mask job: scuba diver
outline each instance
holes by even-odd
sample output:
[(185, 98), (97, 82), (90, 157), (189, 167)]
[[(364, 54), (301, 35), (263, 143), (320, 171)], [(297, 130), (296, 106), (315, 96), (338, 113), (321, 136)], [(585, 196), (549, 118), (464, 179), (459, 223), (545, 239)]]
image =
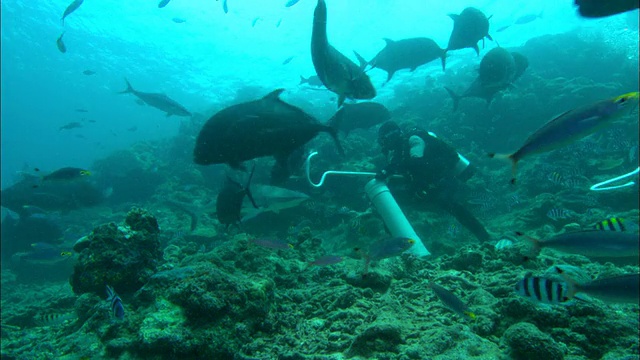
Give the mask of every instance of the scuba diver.
[[(413, 197), (429, 204), (434, 204), (452, 215), (481, 241), (486, 241), (492, 239), (484, 227), (459, 200), (461, 186), (474, 174), (474, 169), (467, 162), (461, 163), (461, 158), (455, 149), (446, 143), (422, 129), (416, 128), (404, 131), (393, 121), (387, 121), (380, 126), (378, 134), (378, 143), (389, 164), (379, 171), (376, 176), (376, 180), (385, 181), (390, 176), (398, 174), (403, 176)], [(460, 164), (464, 166), (462, 172)]]

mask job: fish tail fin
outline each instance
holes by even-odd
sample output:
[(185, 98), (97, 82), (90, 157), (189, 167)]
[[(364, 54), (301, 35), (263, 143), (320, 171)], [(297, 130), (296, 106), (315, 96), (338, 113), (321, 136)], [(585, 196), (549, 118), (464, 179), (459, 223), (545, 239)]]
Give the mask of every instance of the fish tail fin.
[(502, 154), (490, 153), (487, 155), (491, 158), (503, 159), (510, 160), (512, 164), (512, 177), (510, 181), (511, 184), (514, 185), (516, 184), (516, 180), (517, 164), (519, 160), (515, 155), (516, 155), (516, 153), (510, 154)]
[(531, 243), (532, 247), (530, 252), (528, 257), (532, 258), (536, 257), (539, 253), (541, 249), (541, 242), (540, 240), (526, 235), (522, 232), (516, 231), (516, 235), (520, 237), (523, 237)]
[(333, 139), (336, 145), (338, 151), (341, 156), (345, 155), (344, 149), (342, 146), (338, 136), (338, 129), (332, 125), (328, 125), (327, 127), (326, 125), (325, 131), (328, 132)]
[(364, 59), (358, 52), (354, 50), (355, 51), (353, 51), (355, 55), (359, 62), (360, 67), (363, 71), (369, 63), (369, 62)]
[(300, 76), (300, 80), (299, 85), (306, 84), (304, 83), (309, 83), (309, 79), (306, 78), (301, 75)]
[(442, 70), (445, 71), (446, 63), (447, 52), (446, 49), (442, 49), (441, 58)]
[(456, 93), (451, 89), (447, 87), (445, 87), (445, 89), (453, 100), (453, 111), (456, 111), (458, 108), (459, 103), (462, 96), (461, 96)]
[(255, 164), (253, 164), (249, 177), (245, 186), (245, 191), (247, 196), (251, 202), (254, 207), (254, 208), (258, 209), (259, 208), (256, 203), (250, 189), (250, 185), (255, 169)]
[(566, 291), (562, 300), (565, 301), (571, 300), (580, 291), (578, 283), (568, 275), (559, 267), (555, 266), (556, 273), (560, 275), (567, 286)]
[(126, 89), (117, 93), (121, 94), (130, 93), (134, 93), (135, 91), (129, 82), (127, 78), (124, 78), (124, 79), (126, 83), (127, 89)]

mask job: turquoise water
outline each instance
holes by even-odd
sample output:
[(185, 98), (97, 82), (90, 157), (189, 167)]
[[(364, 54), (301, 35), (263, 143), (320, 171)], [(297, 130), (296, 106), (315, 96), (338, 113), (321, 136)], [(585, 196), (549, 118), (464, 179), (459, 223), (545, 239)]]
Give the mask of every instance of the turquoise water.
[[(480, 41), (480, 57), (471, 48), (449, 51), (444, 72), (438, 59), (413, 70), (399, 70), (388, 83), (385, 70), (366, 70), (377, 93), (372, 100), (389, 108), (391, 119), (407, 127), (417, 126), (433, 132), (469, 159), (476, 172), (455, 198), (488, 230), (490, 240), (481, 242), (447, 210), (417, 200), (389, 184), (402, 211), (432, 256), (423, 258), (405, 254), (367, 263), (368, 246), (390, 235), (363, 188), (370, 177), (331, 177), (321, 189), (309, 186), (302, 166), (293, 166), (291, 177), (269, 189), (273, 158), (258, 158), (250, 187), (262, 214), (244, 199), (240, 226), (220, 224), (215, 203), (229, 176), (244, 186), (249, 174), (222, 164), (202, 166), (192, 162), (196, 138), (207, 119), (230, 105), (256, 100), (278, 88), (286, 89), (280, 98), (325, 123), (336, 113), (337, 94), (299, 82), (315, 73), (310, 47), (315, 0), (302, 0), (287, 8), (284, 1), (227, 0), (227, 14), (220, 0), (172, 0), (161, 9), (155, 1), (86, 1), (60, 24), (67, 1), (2, 1), (2, 357), (8, 359), (152, 358), (287, 359), (531, 359), (629, 359), (638, 357), (638, 304), (600, 301), (597, 295), (561, 304), (544, 305), (518, 296), (513, 286), (527, 274), (556, 277), (551, 266), (571, 266), (580, 282), (638, 272), (637, 247), (610, 259), (549, 248), (531, 257), (531, 243), (514, 232), (545, 240), (566, 232), (585, 230), (606, 219), (621, 218), (630, 233), (638, 233), (638, 183), (616, 191), (590, 192), (591, 185), (634, 170), (638, 165), (638, 108), (590, 136), (519, 162), (517, 185), (510, 185), (510, 165), (485, 155), (515, 152), (546, 121), (569, 110), (638, 90), (638, 10), (595, 20), (579, 17), (571, 1), (470, 1), (466, 2), (327, 0), (329, 43), (356, 64), (355, 51), (370, 60), (385, 46), (384, 38), (430, 37), (444, 49), (454, 24), (449, 16), (473, 5), (489, 17), (491, 40)], [(376, 125), (337, 136), (346, 154), (339, 156), (330, 137), (320, 133), (304, 150), (320, 150), (311, 170), (315, 182), (324, 170), (376, 171), (386, 164), (376, 143)], [(523, 54), (530, 63), (524, 73), (487, 102), (478, 98), (462, 98), (457, 111), (444, 86), (462, 95), (476, 77), (481, 59), (497, 46)], [(125, 77), (137, 91), (164, 94), (188, 110), (193, 116), (171, 116), (131, 94), (118, 94), (126, 89)], [(474, 320), (446, 307), (427, 285), (433, 280), (461, 299), (475, 315)], [(64, 167), (87, 169), (90, 175), (53, 182), (42, 177)], [(115, 318), (103, 287), (112, 285), (125, 307), (124, 321)], [(50, 243), (45, 255), (31, 244)], [(55, 41), (64, 32), (64, 54)]]

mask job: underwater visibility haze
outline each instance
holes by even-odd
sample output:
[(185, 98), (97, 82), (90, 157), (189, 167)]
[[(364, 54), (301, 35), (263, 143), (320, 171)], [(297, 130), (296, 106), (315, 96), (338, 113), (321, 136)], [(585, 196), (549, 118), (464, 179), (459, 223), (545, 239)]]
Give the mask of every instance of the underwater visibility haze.
[(1, 358), (6, 359), (631, 359), (639, 357), (639, 299), (638, 0), (575, 0), (544, 1), (188, 0), (124, 1), (106, 0), (2, 1), (1, 6), (2, 65), (1, 120)]

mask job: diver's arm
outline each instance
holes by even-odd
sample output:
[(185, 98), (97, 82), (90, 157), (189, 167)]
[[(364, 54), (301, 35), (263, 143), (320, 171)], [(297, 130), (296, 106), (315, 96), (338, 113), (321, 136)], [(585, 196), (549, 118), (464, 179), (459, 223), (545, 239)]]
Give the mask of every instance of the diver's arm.
[(409, 138), (409, 144), (410, 148), (409, 152), (410, 158), (422, 158), (424, 157), (425, 149), (426, 145), (424, 140), (420, 137), (416, 135), (414, 135)]

